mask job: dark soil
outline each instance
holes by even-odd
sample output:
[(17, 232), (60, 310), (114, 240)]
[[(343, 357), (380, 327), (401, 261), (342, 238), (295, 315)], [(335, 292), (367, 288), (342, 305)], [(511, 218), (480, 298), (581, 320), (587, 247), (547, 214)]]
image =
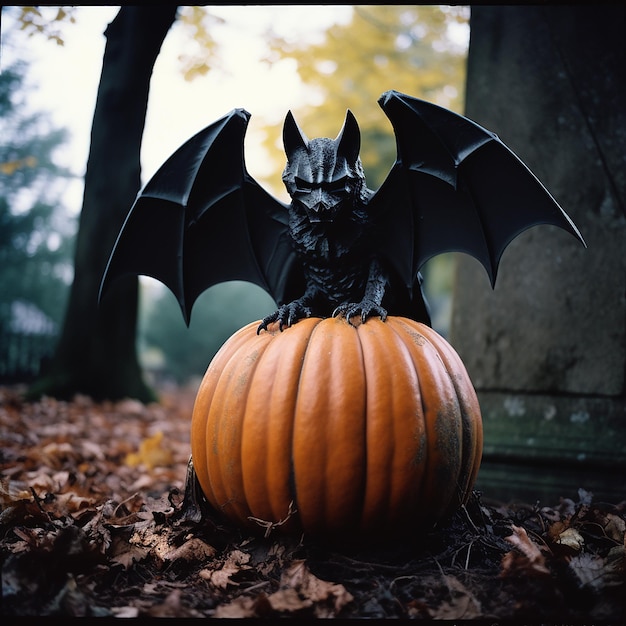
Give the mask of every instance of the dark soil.
[(160, 404), (145, 406), (133, 401), (97, 404), (82, 396), (66, 403), (50, 399), (27, 403), (17, 388), (0, 388), (1, 483), (0, 488), (0, 553), (2, 561), (2, 625), (17, 617), (41, 616), (156, 617), (409, 618), (433, 620), (480, 620), (492, 623), (625, 623), (626, 503), (597, 503), (590, 493), (580, 490), (576, 499), (563, 498), (551, 506), (499, 504), (478, 493), (444, 526), (406, 538), (389, 538), (382, 544), (329, 546), (300, 537), (282, 537), (273, 530), (268, 537), (248, 535), (205, 510), (201, 518), (185, 490), (193, 390), (164, 390)]

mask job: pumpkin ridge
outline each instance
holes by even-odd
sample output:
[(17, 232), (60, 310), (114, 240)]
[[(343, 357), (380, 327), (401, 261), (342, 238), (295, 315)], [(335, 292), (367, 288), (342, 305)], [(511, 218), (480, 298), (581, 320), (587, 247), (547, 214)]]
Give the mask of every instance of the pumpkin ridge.
[[(348, 527), (358, 522), (357, 502), (361, 499), (362, 470), (364, 453), (362, 442), (363, 433), (359, 438), (355, 424), (356, 415), (364, 416), (364, 396), (353, 397), (352, 393), (362, 385), (363, 369), (356, 373), (354, 353), (362, 350), (355, 329), (342, 318), (327, 318), (320, 321), (313, 331), (302, 367), (299, 396), (294, 419), (294, 472), (300, 517), (304, 526), (314, 533), (321, 528)], [(349, 362), (351, 367), (344, 367), (344, 362)], [(355, 435), (361, 446), (356, 444)]]
[(442, 340), (433, 329), (429, 328), (424, 331), (425, 336), (433, 337), (430, 342), (434, 343), (454, 386), (460, 410), (462, 426), (461, 453), (461, 466), (457, 484), (459, 502), (451, 504), (451, 509), (459, 504), (463, 504), (469, 494), (470, 486), (474, 484), (480, 466), (482, 446), (482, 423), (474, 418), (480, 411), (478, 400), (472, 384), (466, 384), (471, 381), (464, 364), (459, 356), (449, 343)]
[(226, 342), (222, 345), (209, 364), (201, 383), (194, 404), (191, 428), (192, 457), (196, 474), (206, 497), (214, 506), (218, 506), (211, 482), (211, 473), (208, 468), (211, 452), (209, 443), (212, 439), (208, 417), (213, 400), (215, 389), (219, 383), (222, 372), (232, 358), (234, 353), (248, 342), (248, 332), (252, 324), (240, 329)]
[[(302, 388), (302, 374), (304, 363), (313, 335), (321, 320), (317, 318), (310, 318), (298, 321), (298, 326), (294, 325), (288, 329), (292, 334), (297, 331), (299, 340), (298, 348), (296, 352), (300, 354), (297, 381), (292, 387), (295, 391), (290, 413), (295, 416), (295, 411), (298, 404), (298, 397)], [(277, 522), (285, 518), (291, 507), (299, 519), (299, 511), (298, 495), (296, 484), (293, 453), (294, 445), (295, 417), (290, 420), (291, 428), (288, 447), (289, 463), (289, 468), (287, 482), (287, 489), (289, 493), (288, 501), (278, 504), (279, 508), (285, 511), (277, 510), (277, 506), (272, 506), (272, 513)], [(287, 369), (293, 368), (293, 362), (289, 362), (286, 351), (282, 350), (280, 354), (281, 360)], [(293, 355), (290, 351), (289, 358)]]
[[(318, 322), (313, 328), (308, 341), (308, 350), (304, 352), (302, 363), (300, 365), (299, 373), (298, 388), (293, 419), (293, 435), (291, 443), (290, 468), (290, 474), (292, 478), (292, 487), (295, 500), (297, 504), (298, 514), (304, 528), (309, 526), (306, 520), (307, 511), (302, 509), (306, 501), (304, 497), (298, 498), (298, 492), (301, 491), (298, 486), (303, 472), (299, 471), (300, 442), (297, 436), (299, 427), (300, 404), (304, 402), (303, 393), (306, 389), (305, 384), (305, 374), (307, 370), (307, 363), (310, 358), (311, 348), (314, 344), (314, 339), (320, 331), (320, 323), (324, 320), (317, 318)], [(325, 466), (325, 458), (322, 460), (318, 460), (321, 467)], [(310, 467), (306, 467), (306, 471), (312, 471)]]
[[(310, 344), (313, 333), (319, 322), (316, 318), (308, 318), (316, 320), (306, 337), (306, 341), (300, 361), (300, 366), (298, 370), (298, 380), (295, 386), (295, 395), (292, 413), (294, 416), (291, 422), (291, 434), (288, 448), (289, 452), (288, 489), (290, 496), (290, 500), (293, 504), (293, 511), (298, 523), (301, 527), (298, 497), (297, 493), (294, 463), (294, 441), (295, 419), (295, 411), (298, 404), (298, 397), (300, 393), (302, 378), (302, 371), (307, 350)], [(301, 323), (306, 320), (300, 320)]]
[[(242, 409), (241, 450), (240, 454), (243, 494), (249, 510), (249, 518), (270, 522), (274, 520), (268, 510), (269, 500), (267, 492), (266, 476), (269, 462), (270, 430), (269, 424), (271, 407), (270, 398), (277, 381), (273, 373), (276, 360), (276, 343), (279, 339), (274, 332), (270, 332), (267, 341), (267, 348), (257, 360), (253, 371), (250, 375), (251, 383)], [(249, 342), (250, 350), (258, 340), (250, 336)]]
[[(362, 422), (363, 426), (363, 432), (364, 452), (361, 465), (361, 476), (358, 512), (355, 518), (355, 526), (362, 527), (365, 513), (367, 485), (369, 474), (368, 457), (369, 457), (368, 432), (368, 390), (371, 385), (371, 380), (368, 380), (366, 361), (366, 354), (361, 335), (361, 330), (363, 323), (355, 327), (350, 326), (356, 333), (359, 349), (363, 394), (362, 392), (364, 413)], [(346, 324), (350, 324), (345, 319)]]
[[(245, 498), (243, 483), (243, 472), (241, 460), (242, 450), (242, 436), (244, 424), (245, 410), (248, 403), (247, 394), (253, 382), (255, 371), (271, 341), (267, 340), (255, 341), (256, 334), (242, 344), (240, 348), (234, 352), (226, 367), (228, 374), (223, 384), (216, 387), (213, 398), (219, 401), (217, 411), (211, 406), (214, 426), (214, 444), (220, 456), (216, 452), (213, 458), (215, 462), (208, 466), (213, 468), (211, 475), (215, 480), (212, 486), (220, 511), (230, 508), (239, 519), (247, 520), (251, 513)], [(255, 349), (250, 353), (250, 346), (253, 340), (256, 344)]]
[(429, 457), (428, 447), (428, 432), (425, 412), (423, 405), (423, 396), (420, 381), (420, 373), (407, 341), (406, 327), (401, 324), (402, 318), (393, 317), (387, 320), (386, 325), (394, 332), (394, 340), (405, 356), (405, 363), (415, 377), (416, 393), (413, 397), (415, 402), (414, 408), (416, 412), (415, 419), (417, 432), (413, 437), (419, 437), (419, 442), (414, 459), (410, 462), (415, 472), (419, 474), (412, 491), (415, 495), (415, 502), (419, 503), (426, 482)]
[(456, 462), (457, 457), (456, 450), (461, 438), (460, 409), (458, 400), (451, 380), (435, 345), (422, 331), (422, 325), (416, 322), (412, 325), (408, 320), (398, 319), (398, 323), (404, 327), (415, 349), (412, 351), (420, 388), (426, 432), (428, 456), (425, 467), (425, 499), (431, 503), (427, 516), (434, 520), (439, 519), (450, 506), (456, 492), (461, 462)]
[[(413, 468), (406, 457), (407, 448), (397, 445), (397, 438), (402, 426), (406, 424), (403, 408), (409, 398), (399, 398), (399, 393), (407, 390), (398, 390), (398, 384), (403, 385), (403, 380), (395, 381), (394, 372), (403, 358), (403, 346), (390, 326), (378, 319), (371, 319), (357, 327), (361, 342), (365, 371), (366, 415), (366, 458), (365, 487), (361, 519), (361, 528), (366, 531), (375, 527), (389, 525), (406, 506), (406, 494), (398, 500), (396, 492), (399, 484), (403, 484), (403, 470), (398, 476), (398, 468), (406, 467), (410, 472)], [(401, 440), (406, 442), (406, 432)]]

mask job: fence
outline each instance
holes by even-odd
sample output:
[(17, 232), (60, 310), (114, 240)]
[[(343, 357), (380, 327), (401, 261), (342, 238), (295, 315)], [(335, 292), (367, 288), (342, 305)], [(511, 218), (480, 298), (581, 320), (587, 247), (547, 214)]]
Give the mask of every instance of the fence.
[(0, 326), (0, 384), (13, 384), (31, 381), (39, 375), (46, 363), (52, 356), (58, 338), (56, 334), (23, 333), (14, 332)]

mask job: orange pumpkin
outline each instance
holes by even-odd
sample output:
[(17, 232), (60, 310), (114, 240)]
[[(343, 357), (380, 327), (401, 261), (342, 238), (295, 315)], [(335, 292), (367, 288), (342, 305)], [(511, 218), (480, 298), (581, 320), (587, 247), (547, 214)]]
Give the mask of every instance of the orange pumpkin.
[(482, 422), (477, 397), (462, 361), (450, 345), (431, 328), (408, 319), (390, 316), (385, 323), (375, 317), (355, 327), (342, 318), (307, 318), (280, 333), (276, 327), (257, 335), (257, 321), (236, 332), (213, 358), (199, 388), (193, 413), (191, 437), (192, 459), (201, 488), (212, 506), (230, 519), (249, 528), (278, 527), (283, 531), (328, 536), (368, 534), (376, 531), (408, 529), (433, 524), (455, 511), (470, 496), (482, 455)]

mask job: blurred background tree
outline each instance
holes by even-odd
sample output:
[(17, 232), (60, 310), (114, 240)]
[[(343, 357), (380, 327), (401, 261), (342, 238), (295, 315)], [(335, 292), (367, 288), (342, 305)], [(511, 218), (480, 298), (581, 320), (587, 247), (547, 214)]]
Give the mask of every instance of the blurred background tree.
[(23, 63), (15, 63), (0, 72), (0, 269), (0, 381), (30, 378), (38, 374), (42, 359), (51, 356), (55, 335), (62, 322), (65, 304), (72, 277), (72, 246), (76, 229), (76, 220), (62, 209), (61, 197), (71, 173), (55, 163), (54, 153), (63, 147), (68, 131), (55, 128), (44, 113), (31, 113), (24, 103), (29, 94), (23, 82), (27, 66)]
[[(348, 108), (356, 115), (362, 134), (361, 156), (371, 188), (379, 188), (396, 157), (395, 142), (391, 125), (376, 103), (382, 92), (392, 89), (428, 100), (462, 113), (468, 36), (469, 11), (468, 7), (424, 5), (364, 5), (353, 7), (352, 20), (347, 24), (337, 24), (328, 29), (319, 43), (310, 45), (268, 33), (270, 49), (266, 62), (271, 63), (283, 58), (295, 59), (302, 82), (314, 88), (315, 100), (304, 108), (293, 110), (299, 125), (309, 137), (335, 137), (339, 131)], [(276, 186), (280, 181), (280, 163), (284, 163), (280, 128), (268, 129), (266, 147), (277, 163)], [(285, 93), (285, 106), (289, 109), (289, 95)]]
[[(227, 338), (240, 328), (273, 310), (276, 303), (260, 288), (245, 282), (233, 281), (213, 286), (200, 296), (194, 306), (192, 319), (188, 328), (183, 324), (179, 304), (169, 290), (159, 287), (155, 296), (142, 298), (146, 305), (143, 309), (143, 317), (140, 323), (140, 350), (143, 364), (156, 387), (165, 383), (185, 384), (194, 381), (205, 372), (210, 360)], [(148, 291), (152, 285), (148, 283), (145, 287)]]
[[(61, 330), (50, 364), (30, 386), (27, 397), (49, 395), (65, 399), (81, 393), (98, 400), (131, 397), (147, 402), (155, 400), (157, 396), (144, 380), (136, 348), (138, 305), (138, 279), (134, 276), (123, 277), (111, 288), (106, 299), (98, 304), (98, 295), (101, 279), (118, 232), (141, 185), (140, 149), (145, 123), (149, 88), (153, 66), (165, 37), (176, 17), (177, 6), (144, 7), (123, 5), (104, 31), (106, 41), (91, 130), (82, 206), (74, 253), (74, 274)], [(24, 9), (17, 20), (24, 24)]]

